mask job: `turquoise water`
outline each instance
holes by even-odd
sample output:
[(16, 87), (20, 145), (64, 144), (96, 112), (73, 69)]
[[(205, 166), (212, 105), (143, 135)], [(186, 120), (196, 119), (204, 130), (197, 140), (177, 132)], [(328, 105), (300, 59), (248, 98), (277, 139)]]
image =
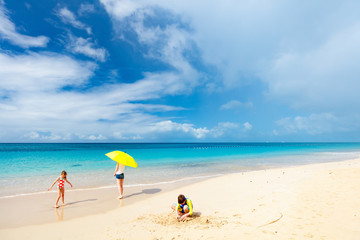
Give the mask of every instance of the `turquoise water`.
[(72, 144), (0, 144), (0, 166), (1, 170), (0, 181), (0, 197), (44, 192), (58, 176), (62, 170), (66, 170), (70, 181), (76, 189), (107, 187), (115, 187), (115, 182), (113, 174), (116, 163), (105, 156), (107, 152), (117, 150), (124, 151), (133, 156), (139, 165), (139, 169), (126, 168), (125, 172), (126, 178), (125, 185), (129, 187), (144, 184), (166, 183), (173, 181), (179, 181), (183, 179), (205, 177), (214, 175), (280, 166), (332, 161), (355, 158), (360, 156), (360, 143), (146, 143), (92, 144)]

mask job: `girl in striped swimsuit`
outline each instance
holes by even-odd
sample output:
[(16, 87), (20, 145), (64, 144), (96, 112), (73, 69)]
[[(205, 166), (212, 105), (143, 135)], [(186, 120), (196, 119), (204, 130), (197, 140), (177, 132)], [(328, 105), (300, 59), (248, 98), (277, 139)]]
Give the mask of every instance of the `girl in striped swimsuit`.
[(48, 190), (49, 192), (53, 186), (54, 186), (57, 181), (58, 183), (58, 196), (56, 200), (55, 206), (53, 207), (57, 208), (59, 207), (58, 204), (60, 197), (62, 198), (62, 204), (65, 205), (64, 202), (64, 194), (65, 190), (64, 186), (65, 184), (65, 180), (72, 188), (72, 184), (68, 181), (66, 177), (67, 175), (66, 171), (64, 170), (58, 178), (54, 181), (52, 185)]

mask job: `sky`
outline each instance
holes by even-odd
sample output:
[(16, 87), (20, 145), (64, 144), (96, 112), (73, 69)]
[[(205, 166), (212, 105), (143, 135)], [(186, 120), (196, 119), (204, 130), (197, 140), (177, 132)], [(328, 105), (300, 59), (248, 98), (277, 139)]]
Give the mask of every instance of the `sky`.
[(203, 0), (96, 0), (92, 1), (68, 0), (0, 0), (0, 142), (249, 142), (329, 142), (360, 141), (360, 14), (360, 1), (240, 0), (207, 1)]

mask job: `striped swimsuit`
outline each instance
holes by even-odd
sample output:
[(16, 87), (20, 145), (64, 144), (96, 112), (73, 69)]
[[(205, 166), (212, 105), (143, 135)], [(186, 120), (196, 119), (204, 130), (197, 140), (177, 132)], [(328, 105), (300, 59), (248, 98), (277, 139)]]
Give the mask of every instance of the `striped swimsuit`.
[(60, 176), (58, 183), (58, 189), (60, 189), (64, 188), (65, 182), (65, 178), (61, 178)]

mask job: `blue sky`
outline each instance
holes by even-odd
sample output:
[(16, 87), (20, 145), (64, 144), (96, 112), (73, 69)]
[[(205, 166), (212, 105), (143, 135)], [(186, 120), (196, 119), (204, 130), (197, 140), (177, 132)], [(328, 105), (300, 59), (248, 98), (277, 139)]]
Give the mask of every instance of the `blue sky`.
[(66, 0), (59, 1), (37, 0), (18, 1), (0, 0), (0, 142), (150, 142), (265, 141), (360, 141), (360, 26), (360, 1), (318, 1), (314, 2), (275, 0), (174, 1), (158, 0), (110, 0), (88, 1)]

